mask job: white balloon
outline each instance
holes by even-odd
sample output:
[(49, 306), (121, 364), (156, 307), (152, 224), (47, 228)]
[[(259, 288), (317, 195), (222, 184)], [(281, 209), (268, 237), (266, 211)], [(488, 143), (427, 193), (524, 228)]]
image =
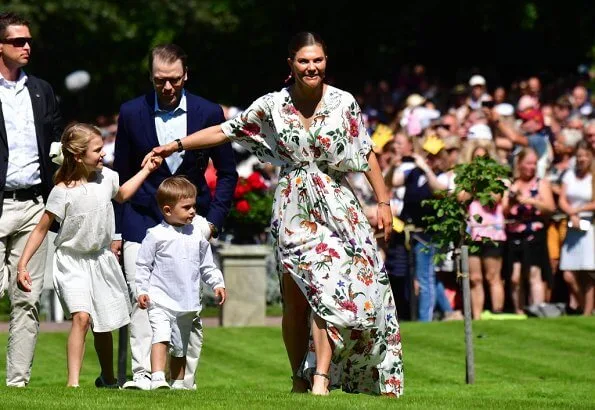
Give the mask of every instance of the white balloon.
[(68, 90), (72, 92), (80, 91), (88, 85), (90, 81), (90, 75), (87, 71), (83, 70), (77, 70), (67, 75), (65, 79), (65, 85)]

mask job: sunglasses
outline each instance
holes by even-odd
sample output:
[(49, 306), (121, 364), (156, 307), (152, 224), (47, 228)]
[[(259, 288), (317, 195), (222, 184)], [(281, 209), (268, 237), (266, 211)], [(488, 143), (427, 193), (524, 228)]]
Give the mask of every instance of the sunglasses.
[(28, 43), (31, 47), (32, 45), (32, 38), (30, 37), (16, 37), (18, 38), (13, 38), (1, 40), (0, 39), (0, 43), (7, 44), (9, 44), (15, 47), (23, 47)]
[(183, 76), (177, 77), (165, 78), (153, 77), (153, 83), (157, 86), (165, 86), (168, 81), (172, 86), (176, 86), (181, 84), (184, 79), (185, 75), (181, 75)]

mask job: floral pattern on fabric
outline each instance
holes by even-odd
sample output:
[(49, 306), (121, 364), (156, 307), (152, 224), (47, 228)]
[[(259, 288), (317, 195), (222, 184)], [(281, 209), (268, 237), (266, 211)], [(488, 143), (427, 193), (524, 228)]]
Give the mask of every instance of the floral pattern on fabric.
[[(243, 113), (221, 125), (225, 134), (251, 151), (261, 160), (282, 167), (275, 196), (271, 226), (279, 273), (291, 275), (307, 299), (313, 311), (327, 322), (329, 336), (335, 346), (331, 369), (331, 387), (347, 391), (372, 394), (393, 393), (398, 396), (403, 392), (402, 350), (396, 309), (386, 270), (379, 254), (372, 230), (355, 195), (345, 179), (347, 173), (369, 171), (367, 157), (373, 145), (363, 124), (360, 108), (351, 94), (327, 85), (321, 106), (315, 113), (308, 131), (303, 126), (288, 89), (262, 96)], [(308, 376), (316, 369), (312, 341), (301, 373)]]

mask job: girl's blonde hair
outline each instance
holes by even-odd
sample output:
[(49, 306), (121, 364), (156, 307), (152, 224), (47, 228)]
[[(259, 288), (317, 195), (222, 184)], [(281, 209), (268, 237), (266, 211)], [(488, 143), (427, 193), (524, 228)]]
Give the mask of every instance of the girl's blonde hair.
[(83, 164), (77, 161), (77, 156), (83, 156), (87, 149), (89, 141), (92, 137), (97, 136), (101, 137), (101, 133), (98, 128), (92, 125), (83, 123), (71, 123), (64, 131), (61, 138), (61, 147), (64, 159), (54, 176), (54, 184), (63, 183), (67, 185), (78, 180), (86, 174), (86, 170)]
[(472, 139), (467, 141), (464, 145), (461, 153), (459, 163), (471, 163), (474, 155), (476, 151), (480, 148), (485, 150), (490, 158), (498, 162), (498, 158), (495, 143), (491, 140), (476, 139)]

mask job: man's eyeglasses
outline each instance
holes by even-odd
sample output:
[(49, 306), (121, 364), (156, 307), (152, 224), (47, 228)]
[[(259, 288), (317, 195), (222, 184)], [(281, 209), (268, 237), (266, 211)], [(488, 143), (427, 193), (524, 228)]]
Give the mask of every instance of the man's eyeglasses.
[(157, 86), (161, 87), (166, 85), (167, 81), (168, 82), (173, 86), (177, 86), (181, 84), (184, 79), (185, 75), (183, 75), (179, 77), (161, 78), (157, 77), (153, 77), (153, 83)]
[(9, 44), (15, 47), (23, 47), (28, 43), (31, 47), (32, 45), (32, 38), (30, 37), (18, 37), (16, 38), (12, 38), (0, 40), (0, 43), (7, 44)]

